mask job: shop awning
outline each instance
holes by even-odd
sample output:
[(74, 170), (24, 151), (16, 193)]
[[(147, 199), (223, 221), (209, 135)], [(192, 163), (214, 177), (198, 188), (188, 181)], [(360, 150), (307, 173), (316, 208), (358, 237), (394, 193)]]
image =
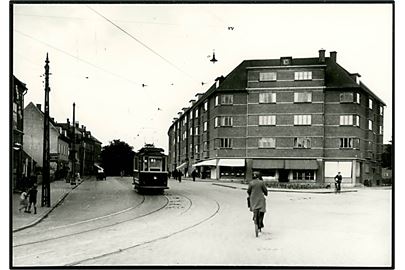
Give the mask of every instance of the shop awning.
[(102, 167), (95, 163), (95, 164), (93, 165), (99, 169), (104, 169)]
[(245, 160), (243, 159), (220, 159), (218, 165), (219, 166), (237, 167), (244, 167), (245, 165)]
[(216, 161), (217, 163), (216, 159), (211, 159), (213, 160), (206, 160), (192, 165), (193, 167), (202, 166), (216, 166)]
[(185, 166), (186, 168), (187, 162), (185, 162), (175, 168), (178, 170), (180, 170), (184, 168)]
[(268, 159), (254, 159), (253, 161), (253, 165), (252, 165), (254, 169), (284, 169), (284, 160)]
[(316, 161), (317, 160), (285, 160), (285, 169), (299, 169), (314, 170), (318, 169), (318, 165)]

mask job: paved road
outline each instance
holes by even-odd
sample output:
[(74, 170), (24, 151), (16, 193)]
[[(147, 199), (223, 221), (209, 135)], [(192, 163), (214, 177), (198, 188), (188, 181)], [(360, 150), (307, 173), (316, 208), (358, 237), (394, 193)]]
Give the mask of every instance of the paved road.
[(270, 193), (267, 202), (268, 212), (265, 218), (265, 228), (259, 239), (255, 237), (251, 214), (246, 207), (246, 190), (233, 189), (208, 183), (185, 181), (180, 182), (170, 181), (170, 189), (163, 195), (140, 195), (133, 191), (130, 178), (110, 178), (106, 181), (86, 181), (69, 195), (62, 205), (55, 209), (50, 216), (36, 226), (13, 235), (13, 266), (71, 265), (75, 266), (92, 265), (287, 265), (332, 266), (336, 265), (355, 266), (389, 266), (391, 255), (391, 190), (363, 190), (354, 193), (330, 194)]

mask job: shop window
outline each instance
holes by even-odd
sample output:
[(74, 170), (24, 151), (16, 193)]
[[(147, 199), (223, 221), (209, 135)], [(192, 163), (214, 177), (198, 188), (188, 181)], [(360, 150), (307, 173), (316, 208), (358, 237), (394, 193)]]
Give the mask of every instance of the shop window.
[(315, 180), (315, 173), (314, 171), (302, 170), (293, 170), (293, 180), (304, 180), (308, 181)]

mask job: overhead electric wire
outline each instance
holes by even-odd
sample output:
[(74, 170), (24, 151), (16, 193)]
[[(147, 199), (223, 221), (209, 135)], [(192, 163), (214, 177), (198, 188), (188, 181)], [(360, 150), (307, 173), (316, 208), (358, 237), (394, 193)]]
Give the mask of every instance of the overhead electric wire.
[(137, 38), (115, 23), (102, 14), (95, 10), (89, 6), (86, 7), (88, 8), (113, 25), (121, 31), (127, 35), (157, 56), (176, 69), (182, 73), (186, 75), (191, 79), (200, 82), (192, 76), (178, 67), (173, 63), (164, 57)]
[(18, 30), (14, 29), (15, 32), (26, 37), (36, 41), (45, 45), (51, 48), (69, 56), (78, 60), (86, 64), (103, 71), (107, 73), (125, 80), (138, 86), (140, 86), (140, 84), (139, 82), (135, 82), (127, 78), (122, 76), (119, 74), (115, 73), (103, 68), (96, 65), (88, 61), (78, 57), (70, 53), (56, 47), (48, 43), (38, 39), (34, 37), (24, 33)]

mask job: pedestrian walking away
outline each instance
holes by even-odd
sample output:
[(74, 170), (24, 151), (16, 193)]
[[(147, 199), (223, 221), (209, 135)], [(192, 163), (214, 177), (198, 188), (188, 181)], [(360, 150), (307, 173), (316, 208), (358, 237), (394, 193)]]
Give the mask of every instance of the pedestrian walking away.
[(27, 213), (31, 213), (30, 209), (32, 205), (34, 209), (34, 214), (38, 213), (37, 212), (37, 208), (36, 206), (37, 200), (37, 184), (32, 185), (34, 186), (28, 191), (29, 200)]
[(177, 173), (178, 179), (180, 183), (181, 181), (181, 179), (182, 175), (183, 175), (181, 171), (179, 170)]
[(24, 189), (21, 194), (20, 197), (20, 206), (18, 210), (19, 210), (20, 213), (23, 208), (25, 213), (26, 211), (27, 213), (28, 201), (28, 192), (27, 194), (26, 189)]
[(341, 189), (341, 187), (342, 177), (341, 172), (337, 172), (339, 173), (336, 175), (334, 179), (335, 179), (335, 191), (336, 193), (340, 193)]
[(247, 193), (249, 194), (250, 209), (253, 213), (253, 219), (255, 226), (255, 234), (258, 238), (258, 234), (264, 226), (263, 219), (264, 221), (264, 217), (266, 210), (266, 198), (264, 197), (268, 195), (267, 187), (264, 182), (260, 173), (255, 171), (253, 174), (253, 180), (249, 182)]
[(194, 182), (197, 175), (197, 173), (195, 169), (194, 169), (191, 174), (193, 180)]

